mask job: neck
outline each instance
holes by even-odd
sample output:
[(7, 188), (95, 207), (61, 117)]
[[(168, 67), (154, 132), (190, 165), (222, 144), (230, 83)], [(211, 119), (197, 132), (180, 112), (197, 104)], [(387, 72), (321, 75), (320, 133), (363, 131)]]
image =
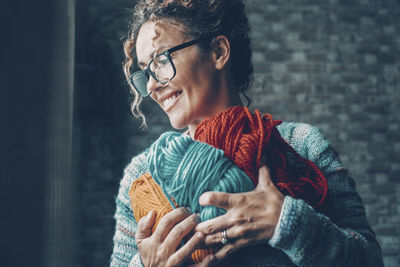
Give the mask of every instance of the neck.
[(219, 113), (224, 111), (229, 108), (238, 105), (243, 106), (242, 102), (239, 95), (237, 85), (235, 84), (230, 72), (225, 70), (220, 72), (214, 83), (214, 88), (219, 88), (219, 92), (216, 98), (219, 100), (212, 104), (213, 108), (208, 107), (206, 112), (204, 112), (204, 117), (200, 118), (188, 125), (188, 133), (193, 139), (194, 137), (195, 131), (198, 125), (206, 118), (214, 116)]
[(188, 125), (188, 129), (185, 133), (187, 134), (194, 139), (195, 130), (201, 122), (202, 121), (208, 117), (211, 117), (216, 115), (221, 112), (222, 112), (231, 107), (241, 105), (239, 106), (243, 106), (243, 104), (237, 91), (234, 92), (227, 97), (226, 96), (227, 101), (224, 103), (219, 103), (217, 104), (215, 109), (211, 111), (208, 115), (204, 117), (199, 120)]

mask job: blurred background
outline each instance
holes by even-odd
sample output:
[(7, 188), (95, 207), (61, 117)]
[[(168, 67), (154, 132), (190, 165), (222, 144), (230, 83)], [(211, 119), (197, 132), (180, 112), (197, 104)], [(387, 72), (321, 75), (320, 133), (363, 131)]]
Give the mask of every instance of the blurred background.
[[(148, 130), (140, 130), (139, 122), (130, 115), (131, 96), (122, 71), (123, 52), (122, 45), (129, 27), (134, 0), (76, 0), (6, 1), (0, 3), (1, 48), (0, 53), (0, 248), (0, 266), (75, 266), (79, 267), (108, 266), (113, 244), (115, 199), (124, 168), (133, 156), (142, 151), (164, 131), (170, 128), (168, 119), (157, 106), (146, 100), (143, 107), (148, 119)], [(356, 181), (358, 190), (365, 204), (369, 220), (382, 247), (385, 266), (392, 267), (400, 265), (400, 2), (396, 0), (245, 0), (252, 31), (253, 60), (255, 68), (254, 86), (248, 92), (253, 101), (251, 107), (270, 113), (277, 119), (306, 122), (318, 126), (331, 142)]]

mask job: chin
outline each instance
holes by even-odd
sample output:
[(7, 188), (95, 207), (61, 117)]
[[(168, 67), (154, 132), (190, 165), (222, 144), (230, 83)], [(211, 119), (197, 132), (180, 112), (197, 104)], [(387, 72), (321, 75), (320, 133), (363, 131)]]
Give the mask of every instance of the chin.
[(174, 119), (174, 118), (169, 117), (171, 126), (175, 129), (179, 130), (182, 129), (186, 128), (188, 125), (189, 124), (182, 122), (184, 121)]

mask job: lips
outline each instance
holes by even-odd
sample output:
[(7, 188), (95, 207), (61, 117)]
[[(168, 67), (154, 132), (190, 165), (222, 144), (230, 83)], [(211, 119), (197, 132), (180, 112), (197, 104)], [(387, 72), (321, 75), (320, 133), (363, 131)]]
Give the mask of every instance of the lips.
[(163, 101), (164, 106), (168, 106), (171, 102), (175, 100), (177, 96), (175, 95), (172, 96)]
[(169, 94), (165, 97), (162, 97), (160, 100), (161, 103), (162, 101), (164, 108), (164, 110), (168, 110), (171, 107), (176, 103), (177, 99), (180, 95), (183, 92), (181, 91), (176, 91)]

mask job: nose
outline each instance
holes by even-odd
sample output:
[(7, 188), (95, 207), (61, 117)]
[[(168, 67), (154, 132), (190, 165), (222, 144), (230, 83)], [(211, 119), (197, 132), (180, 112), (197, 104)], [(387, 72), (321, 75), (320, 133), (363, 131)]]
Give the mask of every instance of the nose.
[(147, 92), (150, 94), (158, 90), (161, 86), (161, 85), (157, 80), (152, 77), (152, 75), (149, 75), (147, 86)]

